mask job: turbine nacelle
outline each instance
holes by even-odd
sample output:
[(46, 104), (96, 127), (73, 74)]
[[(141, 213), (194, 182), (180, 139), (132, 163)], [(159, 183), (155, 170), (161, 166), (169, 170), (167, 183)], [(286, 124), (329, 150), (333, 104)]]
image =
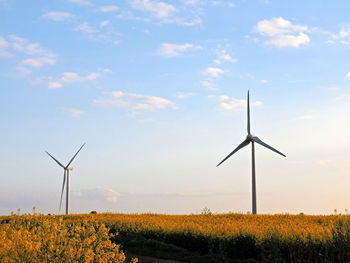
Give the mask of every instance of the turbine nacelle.
[(248, 134), (246, 138), (246, 140), (253, 141), (254, 135), (252, 134)]

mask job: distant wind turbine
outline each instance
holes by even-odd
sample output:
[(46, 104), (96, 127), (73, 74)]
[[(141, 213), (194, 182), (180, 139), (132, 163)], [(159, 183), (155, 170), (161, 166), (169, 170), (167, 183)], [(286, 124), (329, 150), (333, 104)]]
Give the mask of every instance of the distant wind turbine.
[(69, 214), (69, 198), (70, 200), (69, 191), (70, 186), (69, 181), (69, 172), (74, 169), (69, 167), (77, 155), (83, 147), (86, 144), (84, 143), (79, 149), (66, 166), (63, 165), (49, 153), (46, 151), (47, 154), (60, 166), (64, 169), (64, 175), (62, 189), (61, 193), (59, 210), (61, 210), (61, 207), (63, 194), (65, 182), (66, 182), (66, 214)]
[(248, 134), (245, 140), (235, 149), (217, 165), (217, 167), (220, 165), (235, 153), (242, 148), (246, 146), (250, 143), (252, 144), (252, 213), (255, 214), (257, 213), (256, 188), (256, 184), (255, 163), (255, 153), (254, 142), (255, 142), (281, 155), (285, 157), (287, 157), (285, 155), (272, 147), (265, 143), (257, 137), (250, 133), (250, 109), (249, 96), (249, 92), (248, 90), (247, 101), (247, 132)]

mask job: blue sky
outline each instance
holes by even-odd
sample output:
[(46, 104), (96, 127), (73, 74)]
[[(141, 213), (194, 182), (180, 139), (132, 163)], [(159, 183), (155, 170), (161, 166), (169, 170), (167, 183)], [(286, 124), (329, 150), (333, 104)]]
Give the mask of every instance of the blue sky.
[(349, 119), (350, 105), (350, 22), (348, 15), (350, 3), (344, 1), (302, 1), (246, 0), (224, 1), (186, 0), (167, 1), (147, 0), (113, 1), (74, 0), (32, 1), (0, 0), (0, 73), (1, 85), (0, 108), (0, 166), (2, 183), (0, 187), (0, 214), (7, 214), (18, 208), (29, 212), (34, 205), (42, 213), (57, 213), (63, 172), (43, 151), (48, 151), (65, 164), (83, 142), (87, 144), (74, 162), (71, 177), (71, 211), (75, 213), (92, 211), (180, 213), (198, 213), (206, 206), (214, 212), (246, 212), (251, 210), (251, 185), (250, 148), (245, 148), (216, 169), (216, 165), (246, 137), (246, 96), (248, 88), (251, 93), (252, 132), (288, 156), (283, 158), (261, 147), (256, 146), (258, 209), (260, 213), (294, 213), (327, 214), (350, 209), (348, 187), (350, 183)]

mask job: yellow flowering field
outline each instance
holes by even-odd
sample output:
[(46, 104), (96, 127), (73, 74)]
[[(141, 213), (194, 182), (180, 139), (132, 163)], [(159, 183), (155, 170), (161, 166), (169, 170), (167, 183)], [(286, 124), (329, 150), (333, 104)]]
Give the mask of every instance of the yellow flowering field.
[[(120, 243), (127, 250), (140, 255), (139, 251), (151, 255), (156, 254), (157, 247), (162, 247), (162, 244), (172, 245), (190, 252), (198, 258), (206, 259), (206, 262), (230, 262), (236, 260), (250, 259), (260, 262), (350, 262), (350, 216), (343, 215), (323, 216), (291, 215), (256, 215), (234, 214), (200, 215), (169, 215), (147, 214), (98, 214), (91, 216), (92, 219), (103, 223), (110, 228), (111, 232), (119, 234), (112, 240)], [(82, 221), (87, 215), (75, 215), (66, 219)], [(183, 257), (184, 261), (199, 262), (187, 254)], [(139, 246), (148, 246), (148, 250), (142, 250)], [(175, 259), (171, 254), (171, 250), (167, 258)], [(160, 253), (163, 257), (166, 253)]]
[[(80, 262), (115, 262), (119, 263), (126, 262), (125, 254), (120, 250), (120, 246), (110, 241), (112, 236), (104, 224), (96, 221), (82, 219), (82, 221), (68, 222), (61, 216), (25, 215), (21, 216), (15, 215), (7, 217), (0, 217), (0, 262)], [(138, 262), (135, 258), (132, 262)]]
[(16, 216), (0, 217), (0, 262), (126, 262), (125, 253), (140, 256), (170, 259), (187, 262), (350, 262), (350, 217), (345, 215), (321, 216), (293, 215), (256, 215), (234, 214), (199, 215), (126, 214), (125, 214), (104, 213), (100, 214), (71, 215), (67, 216)]

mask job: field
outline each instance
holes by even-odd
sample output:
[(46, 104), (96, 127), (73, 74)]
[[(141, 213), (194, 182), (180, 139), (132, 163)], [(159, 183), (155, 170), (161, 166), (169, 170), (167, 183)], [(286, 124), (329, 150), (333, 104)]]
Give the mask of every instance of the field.
[(56, 216), (30, 215), (0, 217), (0, 262), (138, 262), (134, 257), (139, 258), (139, 262), (156, 262), (149, 259), (145, 261), (145, 257), (168, 259), (184, 262), (350, 262), (350, 217), (344, 215), (322, 216), (290, 215), (249, 215), (239, 214), (197, 215), (118, 214), (107, 214)]

